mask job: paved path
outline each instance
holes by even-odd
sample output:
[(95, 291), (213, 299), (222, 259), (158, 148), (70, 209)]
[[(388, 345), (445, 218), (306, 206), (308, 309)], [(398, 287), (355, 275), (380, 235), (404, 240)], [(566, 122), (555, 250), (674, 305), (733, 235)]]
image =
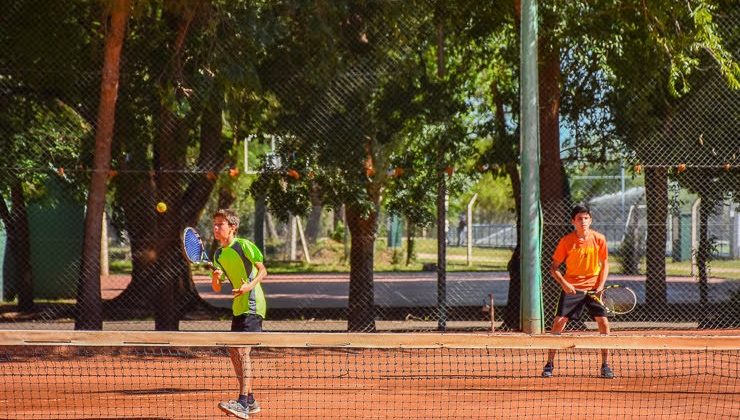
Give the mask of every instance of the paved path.
[[(349, 273), (331, 274), (293, 274), (287, 275), (271, 274), (263, 285), (271, 308), (347, 308), (349, 285)], [(374, 273), (374, 298), (377, 305), (387, 307), (428, 307), (437, 305), (437, 281), (435, 272), (402, 272), (398, 273)], [(449, 306), (481, 306), (488, 295), (493, 292), (496, 305), (506, 305), (509, 281), (507, 272), (453, 272), (447, 274), (447, 296)], [(690, 303), (699, 301), (699, 283), (689, 277), (668, 277), (667, 282), (668, 303)], [(709, 301), (714, 302), (729, 299), (734, 293), (740, 293), (740, 280), (709, 279)], [(216, 306), (231, 307), (230, 289), (227, 285), (218, 295), (211, 290), (209, 278), (197, 276), (195, 284), (201, 296)], [(638, 303), (645, 303), (645, 276), (633, 276), (611, 275), (608, 283), (615, 283), (630, 287), (637, 293)]]

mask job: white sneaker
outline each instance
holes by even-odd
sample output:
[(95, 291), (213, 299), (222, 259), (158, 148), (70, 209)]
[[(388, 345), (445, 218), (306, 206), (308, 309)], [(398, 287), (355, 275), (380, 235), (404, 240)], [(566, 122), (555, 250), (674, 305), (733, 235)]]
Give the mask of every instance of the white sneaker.
[(248, 412), (249, 414), (253, 414), (257, 413), (261, 411), (261, 408), (258, 402), (256, 400), (252, 403), (247, 405)]
[(226, 402), (220, 402), (217, 407), (226, 413), (226, 414), (234, 416), (241, 419), (249, 419), (249, 410), (236, 400), (231, 400)]

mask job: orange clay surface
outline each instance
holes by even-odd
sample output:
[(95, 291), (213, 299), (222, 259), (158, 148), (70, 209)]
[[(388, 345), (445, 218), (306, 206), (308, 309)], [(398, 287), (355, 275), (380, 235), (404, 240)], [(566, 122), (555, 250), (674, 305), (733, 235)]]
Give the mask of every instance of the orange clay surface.
[[(257, 349), (251, 351), (255, 394), (263, 409), (252, 419), (372, 419), (571, 418), (646, 418), (697, 419), (731, 418), (740, 414), (740, 383), (738, 372), (740, 351), (704, 352), (622, 350), (611, 353), (611, 365), (617, 377), (611, 380), (599, 378), (599, 350), (562, 351), (556, 355), (555, 377), (546, 379), (539, 376), (546, 357), (546, 350), (362, 349)], [(156, 348), (82, 348), (40, 347), (0, 347), (0, 418), (25, 419), (64, 419), (107, 418), (150, 419), (228, 418), (215, 407), (219, 401), (236, 397), (237, 385), (227, 353), (224, 348), (190, 349)]]

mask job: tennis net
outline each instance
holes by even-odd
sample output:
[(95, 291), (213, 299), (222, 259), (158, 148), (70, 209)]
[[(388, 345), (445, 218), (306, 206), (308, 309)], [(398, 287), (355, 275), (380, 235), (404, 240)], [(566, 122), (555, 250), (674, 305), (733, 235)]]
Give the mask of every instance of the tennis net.
[[(254, 395), (263, 410), (251, 418), (319, 418), (323, 419), (400, 418), (448, 419), (453, 418), (518, 418), (531, 415), (540, 418), (734, 418), (740, 411), (740, 336), (609, 336), (587, 335), (538, 336), (471, 334), (387, 334), (167, 332), (0, 331), (0, 418), (26, 419), (95, 418), (217, 418), (225, 415), (217, 408), (218, 402), (237, 398), (238, 386), (227, 349), (250, 347)], [(607, 349), (615, 378), (606, 380), (600, 376), (601, 349)], [(550, 350), (557, 350), (552, 378), (540, 376)]]

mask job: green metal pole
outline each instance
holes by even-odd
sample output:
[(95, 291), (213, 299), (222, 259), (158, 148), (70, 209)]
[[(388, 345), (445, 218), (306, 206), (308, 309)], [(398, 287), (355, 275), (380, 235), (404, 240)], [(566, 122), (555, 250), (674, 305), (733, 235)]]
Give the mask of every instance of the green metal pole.
[(521, 106), (520, 130), (521, 154), (521, 217), (522, 225), (520, 235), (521, 249), (520, 258), (521, 280), (521, 327), (523, 332), (531, 334), (540, 334), (544, 331), (543, 324), (541, 288), (541, 222), (539, 176), (539, 112), (537, 34), (537, 0), (521, 0), (521, 7)]

